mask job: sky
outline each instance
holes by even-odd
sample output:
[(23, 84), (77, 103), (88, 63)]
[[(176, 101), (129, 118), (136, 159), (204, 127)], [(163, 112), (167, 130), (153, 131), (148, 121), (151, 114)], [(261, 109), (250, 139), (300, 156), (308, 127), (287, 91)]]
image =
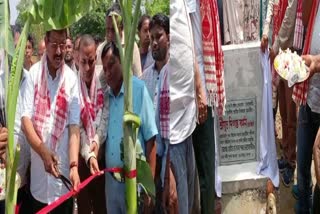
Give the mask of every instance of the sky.
[(16, 5), (21, 1), (19, 0), (11, 0), (9, 1), (10, 7), (10, 24), (13, 25), (14, 25), (16, 20), (18, 16), (18, 11), (16, 9)]

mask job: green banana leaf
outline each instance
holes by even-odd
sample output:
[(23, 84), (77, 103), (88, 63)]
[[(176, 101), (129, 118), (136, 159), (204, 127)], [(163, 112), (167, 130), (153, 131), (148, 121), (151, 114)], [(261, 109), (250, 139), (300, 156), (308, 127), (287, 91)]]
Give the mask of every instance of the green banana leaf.
[(10, 96), (7, 96), (7, 114), (8, 122), (7, 120), (8, 134), (8, 149), (9, 163), (11, 163), (14, 157), (13, 153), (14, 149), (14, 127), (17, 99), (19, 91), (19, 86), (21, 78), (21, 72), (22, 74), (25, 53), (25, 49), (27, 41), (27, 37), (30, 25), (30, 20), (27, 20), (19, 39), (13, 60), (11, 65), (11, 69), (9, 82), (9, 86), (7, 89), (8, 92), (10, 92)]
[[(142, 185), (147, 194), (152, 197), (155, 198), (155, 187), (154, 180), (152, 174), (151, 169), (149, 165), (146, 161), (146, 156), (145, 158), (144, 153), (140, 143), (136, 143), (136, 159), (137, 179), (137, 183)], [(124, 160), (124, 149), (123, 140), (121, 144), (120, 143), (121, 160)], [(115, 175), (119, 182), (121, 181), (121, 173), (115, 173)]]
[(6, 169), (6, 198), (5, 205), (6, 203), (6, 208), (5, 212), (8, 214), (13, 214), (15, 209), (16, 199), (18, 187), (15, 183), (16, 179), (16, 174), (17, 166), (19, 162), (20, 149), (17, 145), (16, 152), (14, 152), (14, 128), (17, 98), (19, 90), (19, 85), (21, 78), (21, 74), (22, 72), (26, 45), (27, 41), (27, 35), (29, 30), (30, 24), (30, 20), (28, 19), (20, 36), (13, 59), (11, 66), (11, 70), (9, 84), (7, 89), (6, 87), (6, 91), (10, 92), (10, 96), (7, 96), (7, 112), (8, 142), (7, 152)]
[(4, 49), (6, 53), (13, 57), (14, 53), (14, 48), (13, 37), (11, 32), (10, 23), (9, 16), (10, 18), (9, 7), (9, 2), (6, 0), (0, 0), (0, 49)]
[(145, 161), (137, 158), (136, 167), (137, 165), (137, 182), (143, 185), (143, 186), (146, 190), (148, 195), (154, 198), (155, 198), (155, 186), (154, 181), (151, 170), (149, 164)]
[(30, 8), (23, 12), (23, 17), (26, 19), (30, 14), (32, 24), (38, 24), (43, 23), (46, 31), (54, 29), (61, 29), (66, 28), (76, 22), (80, 19), (86, 14), (92, 10), (96, 9), (100, 4), (108, 0), (58, 0), (54, 1), (50, 0), (34, 0)]
[(17, 193), (21, 182), (20, 177), (17, 177), (16, 174), (18, 173), (16, 173), (19, 162), (20, 154), (20, 145), (18, 144), (15, 151), (15, 155), (12, 167), (10, 176), (8, 180), (9, 180), (9, 184), (8, 182), (7, 186), (9, 190), (6, 195), (6, 199), (5, 204), (6, 204), (6, 208), (5, 212), (9, 214), (13, 214), (14, 213), (13, 211), (15, 207), (17, 199)]

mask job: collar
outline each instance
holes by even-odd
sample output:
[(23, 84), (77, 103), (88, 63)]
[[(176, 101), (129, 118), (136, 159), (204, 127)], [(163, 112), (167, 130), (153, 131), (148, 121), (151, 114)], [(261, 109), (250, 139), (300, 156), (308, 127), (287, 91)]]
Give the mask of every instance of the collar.
[(66, 65), (63, 63), (56, 72), (56, 76), (55, 79), (52, 79), (52, 77), (49, 72), (48, 64), (46, 61), (46, 67), (45, 65), (46, 69), (46, 70), (48, 78), (49, 78), (54, 81), (55, 80), (59, 78), (63, 67), (64, 66)]
[(154, 71), (155, 73), (156, 71), (159, 75), (160, 75), (163, 70), (166, 69), (167, 65), (168, 65), (170, 60), (167, 61), (167, 62), (162, 68), (159, 73), (158, 72), (158, 71), (155, 66), (156, 66), (156, 62), (153, 63), (152, 68)]
[[(124, 94), (124, 82), (122, 82), (121, 88), (119, 93), (118, 96), (122, 94)], [(108, 91), (109, 95), (112, 95), (110, 96), (116, 97), (113, 92), (112, 88), (111, 87)]]

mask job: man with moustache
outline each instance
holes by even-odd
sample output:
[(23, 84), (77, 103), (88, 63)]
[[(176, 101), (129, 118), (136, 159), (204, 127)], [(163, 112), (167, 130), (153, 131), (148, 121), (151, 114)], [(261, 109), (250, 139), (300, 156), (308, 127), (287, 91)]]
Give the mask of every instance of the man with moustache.
[(151, 18), (147, 15), (142, 15), (138, 23), (138, 35), (140, 40), (139, 41), (140, 57), (141, 59), (142, 71), (146, 70), (146, 69), (154, 63), (154, 60), (152, 56), (152, 52), (150, 46), (150, 33), (149, 26)]
[[(150, 65), (143, 73), (141, 79), (145, 82), (152, 100), (153, 100), (155, 112), (156, 112), (156, 118), (157, 127), (160, 133), (156, 136), (157, 148), (157, 169), (160, 170), (156, 172), (156, 180), (158, 189), (157, 191), (158, 193), (157, 202), (161, 203), (164, 208), (165, 206), (165, 201), (162, 201), (163, 197), (159, 196), (163, 194), (164, 185), (168, 185), (164, 178), (165, 177), (167, 154), (168, 149), (169, 145), (169, 136), (168, 136), (170, 124), (168, 119), (166, 122), (169, 123), (165, 126), (160, 126), (164, 121), (161, 120), (164, 118), (169, 118), (169, 115), (165, 115), (163, 110), (165, 109), (163, 101), (165, 97), (169, 95), (164, 92), (170, 89), (165, 87), (169, 85), (169, 82), (167, 78), (169, 66), (167, 64), (169, 60), (169, 52), (170, 38), (169, 29), (170, 31), (169, 22), (169, 18), (163, 14), (157, 14), (150, 19), (150, 24), (148, 28), (150, 27), (151, 47), (152, 58), (156, 61)], [(160, 183), (158, 179), (158, 178), (160, 176)]]
[(67, 37), (66, 42), (66, 53), (64, 59), (66, 64), (74, 71), (75, 71), (75, 67), (74, 54), (74, 45), (71, 37)]
[[(82, 35), (80, 42), (79, 53), (78, 57), (79, 63), (79, 76), (80, 96), (81, 112), (80, 116), (81, 120), (80, 132), (81, 138), (81, 154), (83, 158), (80, 158), (79, 163), (79, 174), (82, 181), (84, 180), (92, 174), (96, 173), (99, 169), (97, 161), (88, 168), (86, 164), (92, 158), (98, 160), (91, 148), (98, 148), (97, 141), (94, 136), (97, 134), (97, 128), (101, 121), (102, 109), (104, 100), (103, 95), (103, 91), (101, 87), (98, 75), (100, 71), (96, 69), (101, 67), (96, 65), (96, 43), (92, 36), (88, 35)], [(104, 177), (99, 177), (80, 192), (78, 196), (78, 214), (97, 213), (106, 213), (105, 206), (104, 187)]]
[[(32, 208), (31, 212), (35, 213), (69, 191), (62, 181), (62, 176), (69, 178), (75, 191), (80, 181), (78, 173), (79, 135), (80, 109), (79, 98), (79, 89), (77, 76), (64, 62), (66, 47), (67, 32), (65, 28), (61, 30), (53, 30), (46, 32), (45, 40), (46, 46), (46, 53), (40, 62), (33, 65), (30, 70), (30, 74), (26, 80), (26, 84), (25, 95), (22, 102), (23, 107), (22, 116), (22, 128), (27, 140), (31, 147), (31, 202)], [(72, 199), (69, 199), (50, 213), (68, 214), (72, 212)]]

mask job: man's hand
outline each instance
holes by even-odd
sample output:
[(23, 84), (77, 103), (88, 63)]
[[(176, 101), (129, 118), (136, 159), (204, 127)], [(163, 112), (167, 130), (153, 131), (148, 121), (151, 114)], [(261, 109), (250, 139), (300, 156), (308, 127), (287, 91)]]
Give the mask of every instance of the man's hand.
[(7, 128), (3, 127), (1, 128), (0, 129), (0, 156), (2, 156), (6, 151), (7, 142), (8, 138), (8, 132)]
[(40, 155), (43, 161), (44, 165), (45, 171), (51, 174), (57, 178), (59, 175), (57, 168), (58, 164), (58, 160), (54, 153), (49, 150), (45, 145), (44, 143), (41, 143), (39, 150), (40, 151)]
[(0, 168), (3, 169), (6, 167), (6, 153), (5, 153), (1, 156), (0, 157)]
[(7, 145), (8, 136), (8, 132), (7, 128), (3, 127), (1, 128), (0, 129), (0, 167), (4, 167), (5, 160), (6, 158), (5, 154)]
[(154, 206), (152, 202), (151, 197), (149, 197), (146, 193), (143, 197), (144, 203), (144, 209), (143, 213), (152, 213), (153, 209), (154, 211)]
[(306, 66), (308, 66), (310, 74), (309, 73), (309, 78), (310, 78), (316, 73), (320, 72), (320, 55), (303, 55), (302, 58), (305, 62)]
[(275, 64), (274, 63), (274, 60), (276, 56), (276, 54), (272, 48), (270, 48), (269, 52), (270, 50), (269, 56), (271, 65)]
[(92, 175), (100, 171), (97, 160), (95, 157), (90, 157), (89, 162), (90, 172)]
[(73, 167), (70, 170), (70, 180), (72, 184), (73, 188), (74, 191), (78, 191), (78, 187), (80, 183), (80, 180), (77, 166)]
[(94, 153), (97, 157), (98, 153), (99, 147), (96, 141), (92, 141), (91, 145), (90, 146), (90, 152), (94, 152)]
[(207, 119), (207, 101), (205, 95), (202, 93), (201, 93), (197, 95), (198, 112), (199, 113), (198, 116), (198, 120), (200, 124), (203, 124)]
[(268, 47), (268, 36), (267, 35), (263, 35), (261, 41), (261, 50), (264, 54), (265, 52), (265, 51)]
[(198, 114), (199, 112), (198, 118), (198, 122), (201, 124), (205, 122), (207, 118), (207, 103), (205, 91), (205, 87), (202, 84), (199, 68), (198, 61), (197, 62), (195, 55), (194, 57), (195, 62), (194, 60), (195, 77), (196, 95), (197, 104), (198, 108)]

